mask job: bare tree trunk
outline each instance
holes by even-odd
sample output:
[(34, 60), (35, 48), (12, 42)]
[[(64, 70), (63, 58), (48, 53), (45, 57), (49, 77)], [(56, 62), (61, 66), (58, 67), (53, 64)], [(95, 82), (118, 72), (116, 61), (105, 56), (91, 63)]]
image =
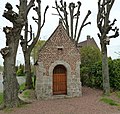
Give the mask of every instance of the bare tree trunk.
[[(20, 42), (24, 56), (25, 64), (25, 70), (26, 78), (25, 89), (32, 89), (33, 87), (33, 85), (31, 73), (30, 57), (31, 52), (38, 40), (40, 35), (41, 30), (45, 23), (45, 17), (47, 10), (49, 7), (50, 6), (46, 6), (44, 13), (43, 22), (41, 22), (41, 1), (39, 0), (35, 1), (37, 2), (37, 6), (33, 8), (36, 12), (38, 17), (37, 18), (33, 17), (33, 19), (37, 24), (37, 28), (38, 26), (36, 36), (32, 36), (34, 35), (32, 31), (32, 27), (30, 24), (30, 32), (28, 29), (28, 22), (25, 23), (25, 33), (23, 38), (21, 38), (21, 44)], [(30, 34), (30, 40), (28, 37), (28, 30)], [(27, 21), (27, 16), (26, 19)]]
[(25, 85), (25, 89), (32, 89), (33, 88), (33, 84), (32, 79), (31, 71), (30, 58), (30, 52), (26, 52), (28, 53), (24, 53), (25, 65), (25, 70), (26, 80)]
[(20, 104), (19, 101), (20, 101), (18, 97), (19, 84), (18, 83), (16, 77), (15, 69), (14, 65), (15, 65), (14, 59), (12, 53), (10, 56), (4, 59), (5, 60), (4, 65), (4, 70), (3, 81), (4, 79), (3, 84), (4, 91), (3, 89), (4, 101), (4, 106), (7, 107), (12, 107), (16, 106), (15, 107), (19, 105)]
[(103, 90), (105, 95), (108, 95), (110, 93), (110, 89), (109, 76), (109, 72), (108, 63), (107, 50), (107, 46), (105, 44), (101, 44), (101, 47), (102, 51), (101, 49), (102, 53), (102, 69), (103, 83)]
[(9, 27), (7, 26), (3, 28), (3, 30), (6, 36), (6, 47), (0, 50), (1, 55), (2, 54), (4, 61), (4, 66), (3, 83), (3, 93), (4, 105), (3, 109), (5, 107), (9, 108), (19, 106), (17, 105), (21, 104), (21, 101), (18, 96), (19, 85), (17, 81), (16, 74), (15, 66), (17, 50), (18, 49), (19, 41), (22, 38), (21, 33), (22, 29), (25, 24), (26, 20), (27, 21), (25, 17), (27, 17), (28, 13), (30, 10), (34, 5), (34, 0), (30, 0), (27, 6), (27, 0), (19, 0), (20, 4), (18, 5), (20, 6), (16, 5), (17, 9), (18, 7), (19, 13), (14, 12), (13, 9), (12, 5), (10, 3), (6, 3), (5, 8), (8, 10), (4, 10), (3, 17), (4, 17), (8, 20), (13, 24), (13, 27)]
[[(100, 32), (99, 34), (98, 32), (98, 36), (100, 40), (101, 44), (102, 58), (102, 69), (103, 83), (103, 87), (104, 93), (105, 95), (109, 95), (110, 94), (110, 90), (109, 75), (108, 62), (107, 58), (108, 60), (107, 55), (107, 44), (108, 46), (110, 42), (110, 38), (115, 38), (119, 36), (119, 29), (116, 27), (114, 28), (115, 23), (116, 19), (114, 19), (112, 23), (109, 19), (111, 9), (115, 1), (116, 0), (98, 0), (98, 8), (97, 21), (97, 25)], [(113, 33), (114, 34), (109, 36), (109, 32), (112, 31)]]
[(14, 29), (13, 27), (13, 32), (10, 33), (8, 37), (6, 34), (6, 37), (8, 40), (9, 38), (15, 41), (13, 42), (9, 41), (11, 40), (8, 41), (8, 46), (10, 47), (6, 48), (3, 48), (2, 51), (4, 50), (4, 52), (5, 52), (3, 56), (4, 60), (4, 67), (3, 82), (3, 86), (4, 90), (3, 91), (4, 103), (4, 107), (17, 107), (21, 102), (19, 101), (21, 101), (18, 96), (19, 85), (16, 77), (15, 63), (16, 59), (16, 55), (18, 47), (20, 34), (21, 32), (21, 27), (20, 29), (16, 27)]

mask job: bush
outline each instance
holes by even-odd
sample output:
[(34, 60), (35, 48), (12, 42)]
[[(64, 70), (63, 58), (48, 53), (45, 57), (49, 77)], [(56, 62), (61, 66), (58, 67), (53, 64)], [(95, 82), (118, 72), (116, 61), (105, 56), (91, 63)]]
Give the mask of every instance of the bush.
[(91, 46), (86, 46), (81, 48), (80, 47), (81, 61), (81, 66), (84, 67), (89, 67), (94, 64), (94, 63), (99, 61), (100, 59), (101, 61), (101, 54), (99, 49), (95, 47)]
[[(102, 62), (100, 61), (95, 63), (90, 67), (82, 67), (81, 70), (81, 80), (83, 84), (84, 85), (92, 87), (101, 88), (103, 87), (102, 71)], [(112, 60), (113, 59), (108, 59), (109, 68), (109, 72), (110, 84), (111, 88), (116, 90), (120, 90), (120, 59)]]
[(17, 68), (17, 70), (16, 75), (19, 76), (24, 76), (25, 75), (24, 70), (24, 65), (20, 64), (19, 68)]
[(109, 70), (110, 74), (109, 72), (110, 76), (110, 84), (113, 89), (115, 89), (120, 90), (120, 59), (115, 59), (117, 60), (113, 60), (109, 65), (110, 67), (109, 66)]
[(23, 70), (22, 69), (18, 69), (16, 74), (18, 75), (16, 76), (24, 76), (25, 75)]
[(102, 70), (101, 61), (97, 62), (94, 64), (90, 66), (92, 67), (82, 67), (80, 73), (81, 71), (81, 80), (84, 86), (85, 85), (91, 87), (102, 88)]
[(81, 75), (81, 79), (82, 85), (85, 85), (90, 86), (89, 81), (89, 70), (91, 70), (87, 67), (82, 67), (80, 71)]
[(93, 75), (96, 70), (97, 70), (95, 65), (94, 64), (99, 61), (101, 60), (101, 54), (99, 49), (95, 47), (91, 46), (84, 46), (86, 47), (82, 47), (80, 50), (81, 58), (81, 70), (80, 68), (81, 76), (81, 80), (83, 85), (86, 85), (91, 87), (95, 86), (96, 80), (98, 81), (99, 79), (98, 80), (95, 78), (99, 78), (99, 76), (95, 77), (97, 76)]

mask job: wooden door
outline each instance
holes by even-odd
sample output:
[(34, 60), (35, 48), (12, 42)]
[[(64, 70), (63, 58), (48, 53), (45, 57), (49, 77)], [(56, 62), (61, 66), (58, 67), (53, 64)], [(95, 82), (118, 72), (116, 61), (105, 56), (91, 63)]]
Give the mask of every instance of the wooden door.
[(63, 65), (59, 65), (55, 67), (53, 71), (53, 93), (54, 95), (67, 94), (67, 82), (66, 69)]

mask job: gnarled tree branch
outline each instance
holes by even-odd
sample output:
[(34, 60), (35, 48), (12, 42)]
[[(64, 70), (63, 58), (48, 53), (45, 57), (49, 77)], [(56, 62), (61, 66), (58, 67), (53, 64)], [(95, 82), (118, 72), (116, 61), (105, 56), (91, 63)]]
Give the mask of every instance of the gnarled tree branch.
[(30, 9), (34, 6), (35, 6), (34, 2), (36, 1), (34, 0), (30, 0), (29, 4), (27, 5), (26, 14), (27, 15)]
[[(82, 25), (81, 26), (78, 31), (78, 35), (76, 39), (76, 36), (78, 27), (78, 23), (80, 14), (80, 9), (81, 3), (80, 1), (76, 2), (78, 3), (78, 5), (74, 5), (76, 4), (72, 2), (69, 4), (69, 15), (68, 14), (67, 9), (66, 11), (67, 6), (65, 1), (64, 3), (63, 0), (61, 0), (60, 3), (60, 4), (59, 6), (56, 0), (55, 3), (56, 7), (52, 7), (55, 8), (57, 10), (58, 14), (60, 17), (65, 27), (66, 31), (68, 35), (76, 44), (76, 46), (78, 42), (80, 37), (81, 32), (83, 27), (89, 24), (90, 24), (90, 22), (86, 23), (85, 23), (87, 19), (91, 13), (89, 10), (88, 13), (83, 21)], [(70, 15), (70, 24), (69, 24), (67, 23), (69, 23), (68, 19), (68, 15), (69, 17)], [(77, 18), (76, 20), (75, 27), (74, 26), (74, 19)], [(74, 9), (77, 8), (77, 11)], [(70, 29), (69, 26), (69, 25), (70, 25)], [(77, 12), (74, 12), (75, 11)]]
[(4, 10), (3, 18), (4, 17), (8, 20), (14, 24), (16, 19), (18, 18), (18, 14), (12, 10), (13, 8), (11, 4), (10, 3), (6, 3), (5, 7), (7, 10), (8, 11)]
[[(112, 23), (110, 23), (109, 18), (110, 11), (113, 5), (115, 0), (109, 0), (107, 1), (103, 0), (102, 4), (101, 1), (102, 0), (99, 0), (98, 3), (98, 8), (97, 21), (97, 25), (100, 32), (99, 37), (102, 43), (102, 40), (106, 40), (106, 38), (110, 38), (108, 39), (113, 38), (115, 38), (119, 36), (119, 30), (116, 26), (114, 30), (113, 27), (114, 26), (116, 21), (118, 20), (114, 19)], [(109, 36), (105, 36), (111, 31), (115, 32), (114, 33), (114, 35)], [(109, 44), (108, 42), (107, 44)]]
[(81, 2), (80, 1), (76, 2), (78, 3), (78, 7), (77, 12), (74, 16), (74, 17), (77, 16), (76, 19), (77, 17), (76, 21), (75, 29), (74, 38), (75, 41), (77, 32), (78, 24), (80, 13)]
[(89, 9), (88, 12), (84, 19), (80, 28), (78, 34), (76, 41), (76, 45), (78, 43), (81, 32), (84, 26), (85, 26), (92, 23), (88, 22), (87, 24), (86, 21), (91, 13), (91, 11)]

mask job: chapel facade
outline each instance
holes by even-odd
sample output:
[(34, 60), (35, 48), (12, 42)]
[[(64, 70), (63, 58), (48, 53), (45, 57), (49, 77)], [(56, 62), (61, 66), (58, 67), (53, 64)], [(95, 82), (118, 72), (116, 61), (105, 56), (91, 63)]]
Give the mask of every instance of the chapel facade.
[(59, 24), (55, 30), (43, 46), (39, 51), (39, 55), (36, 67), (36, 91), (37, 99), (50, 99), (58, 97), (78, 97), (82, 95), (81, 83), (80, 78), (80, 55), (79, 51), (75, 45), (75, 43), (70, 39), (65, 30), (61, 22)]

